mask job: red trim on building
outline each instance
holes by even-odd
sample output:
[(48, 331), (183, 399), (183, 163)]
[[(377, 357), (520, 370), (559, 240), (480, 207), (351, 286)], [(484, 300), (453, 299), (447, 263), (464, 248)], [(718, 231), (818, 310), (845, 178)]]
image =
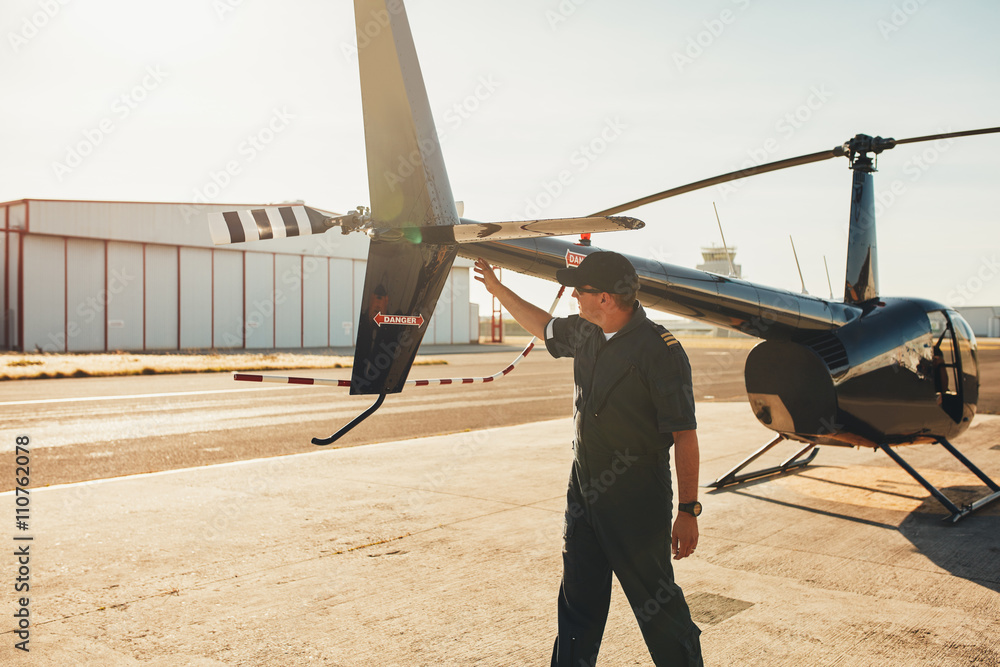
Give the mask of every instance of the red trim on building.
[(13, 341), (9, 340), (10, 328), (7, 318), (10, 311), (9, 304), (10, 282), (10, 242), (9, 217), (10, 207), (5, 205), (5, 217), (4, 222), (5, 228), (4, 261), (4, 309), (3, 318), (0, 318), (4, 325), (3, 337), (5, 349), (12, 349), (12, 345)]
[(177, 349), (181, 350), (181, 315), (182, 311), (181, 296), (181, 248), (179, 245), (177, 248), (177, 327)]
[(29, 207), (25, 201), (25, 220), (23, 233), (19, 233), (19, 240), (18, 283), (17, 309), (18, 331), (17, 349), (23, 353), (25, 350), (25, 342), (24, 337), (25, 333), (24, 310), (24, 239), (28, 229)]
[(242, 324), (241, 329), (242, 349), (246, 349), (247, 326), (246, 317), (246, 300), (247, 296), (246, 279), (246, 252), (245, 249), (242, 253)]
[(277, 348), (276, 333), (277, 311), (277, 291), (276, 268), (276, 255), (272, 253), (272, 348)]
[(326, 326), (328, 330), (328, 338), (327, 347), (331, 347), (332, 335), (330, 319), (331, 315), (330, 299), (331, 295), (330, 285), (331, 265), (331, 258), (327, 257), (327, 271), (326, 286), (327, 290), (326, 303)]
[(69, 337), (68, 330), (68, 249), (68, 239), (64, 239), (64, 290), (63, 294), (64, 300), (64, 352), (68, 352), (68, 341)]
[(215, 328), (214, 324), (215, 318), (215, 310), (214, 306), (215, 302), (214, 298), (215, 274), (215, 265), (216, 253), (215, 248), (211, 248), (211, 262), (210, 285), (211, 294), (210, 299), (210, 310), (211, 308), (210, 325), (211, 329), (210, 334), (211, 348), (215, 349)]
[(109, 241), (104, 239), (104, 269), (103, 314), (104, 336), (104, 352), (109, 351), (108, 346), (109, 335), (108, 318), (108, 274), (109, 252)]
[(300, 257), (300, 349), (304, 347), (304, 323), (305, 301), (305, 290), (304, 255)]
[(143, 298), (142, 313), (142, 343), (143, 351), (147, 351), (147, 307), (147, 272), (146, 243), (142, 243), (142, 294)]

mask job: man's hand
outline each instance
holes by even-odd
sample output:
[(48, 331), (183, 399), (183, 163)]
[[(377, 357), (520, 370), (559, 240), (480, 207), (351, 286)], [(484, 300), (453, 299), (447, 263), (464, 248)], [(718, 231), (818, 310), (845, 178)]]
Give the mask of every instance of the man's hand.
[[(699, 446), (696, 430), (686, 430), (673, 432), (676, 469), (678, 500), (687, 503), (697, 501), (699, 463)], [(686, 512), (679, 511), (672, 530), (672, 551), (676, 561), (692, 554), (697, 546), (699, 536), (697, 518)]]
[(672, 533), (672, 551), (674, 560), (679, 560), (691, 555), (694, 552), (698, 542), (699, 534), (697, 518), (686, 512), (679, 511), (674, 523)]
[(474, 276), (476, 280), (484, 284), (488, 292), (495, 295), (496, 288), (501, 284), (499, 280), (496, 276), (491, 266), (484, 259), (480, 258), (476, 260), (474, 270), (476, 275)]
[(502, 305), (518, 323), (534, 336), (543, 340), (545, 328), (551, 317), (546, 311), (524, 300), (502, 284), (491, 267), (484, 259), (480, 258), (475, 261), (475, 279), (484, 284), (489, 293), (496, 297)]

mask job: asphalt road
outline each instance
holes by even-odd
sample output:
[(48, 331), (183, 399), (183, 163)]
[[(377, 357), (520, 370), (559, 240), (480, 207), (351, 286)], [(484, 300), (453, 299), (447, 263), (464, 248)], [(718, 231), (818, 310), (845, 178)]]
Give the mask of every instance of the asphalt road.
[[(371, 404), (371, 397), (351, 397), (342, 389), (235, 383), (230, 373), (13, 381), (0, 384), (0, 442), (12, 443), (17, 435), (28, 434), (32, 443), (32, 487), (313, 451), (312, 438), (328, 436)], [(362, 423), (333, 446), (348, 446), (415, 438), (571, 416), (571, 360), (555, 360), (537, 348), (514, 372), (494, 383), (409, 389), (388, 397), (376, 416)], [(747, 349), (708, 348), (689, 346), (697, 401), (744, 401), (743, 368)], [(448, 365), (414, 366), (411, 377), (419, 378), (488, 376), (504, 368), (519, 353), (519, 349), (484, 347), (484, 352), (447, 355)], [(1000, 405), (1000, 350), (984, 350), (982, 357), (981, 411), (997, 412)], [(0, 461), (0, 492), (14, 488), (13, 457)], [(288, 374), (317, 377), (349, 377), (349, 370), (297, 370)]]

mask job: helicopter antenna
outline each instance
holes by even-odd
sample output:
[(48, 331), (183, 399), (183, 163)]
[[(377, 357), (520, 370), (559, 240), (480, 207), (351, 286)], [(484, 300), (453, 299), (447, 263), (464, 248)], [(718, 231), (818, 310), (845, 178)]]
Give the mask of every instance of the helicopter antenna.
[(832, 284), (830, 278), (829, 270), (828, 268), (826, 256), (823, 256), (824, 261), (824, 265), (826, 272), (826, 276), (828, 281), (828, 285), (830, 294), (830, 299), (833, 299), (833, 295)]
[(720, 219), (715, 202), (713, 202), (713, 208), (716, 216), (721, 238), (722, 238), (723, 249), (726, 255), (729, 264), (730, 272), (729, 277), (737, 277), (732, 258), (732, 256), (728, 249)]
[(799, 275), (802, 288), (802, 293), (806, 295), (809, 294), (805, 286), (804, 281), (796, 251), (793, 240), (791, 234), (789, 237), (791, 244), (795, 260)]

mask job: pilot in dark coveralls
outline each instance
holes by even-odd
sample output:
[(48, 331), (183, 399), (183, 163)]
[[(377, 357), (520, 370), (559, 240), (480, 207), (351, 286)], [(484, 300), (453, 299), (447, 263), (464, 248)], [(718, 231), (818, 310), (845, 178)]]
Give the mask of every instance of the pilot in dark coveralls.
[[(558, 282), (573, 288), (581, 315), (554, 319), (501, 284), (484, 260), (476, 262), (476, 276), (524, 328), (543, 339), (553, 357), (574, 357), (575, 405), (574, 459), (568, 488), (563, 557), (564, 571), (558, 599), (558, 632), (551, 665), (595, 665), (610, 605), (612, 571), (617, 576), (639, 623), (655, 665), (702, 665), (699, 635), (680, 588), (675, 584), (669, 554), (680, 560), (694, 552), (698, 539), (697, 516), (702, 508), (697, 501), (698, 449), (690, 366), (681, 345), (667, 330), (651, 321), (635, 299), (639, 278), (628, 260), (614, 252), (594, 252), (577, 267), (557, 271)], [(675, 450), (680, 511), (671, 531), (670, 447)]]

